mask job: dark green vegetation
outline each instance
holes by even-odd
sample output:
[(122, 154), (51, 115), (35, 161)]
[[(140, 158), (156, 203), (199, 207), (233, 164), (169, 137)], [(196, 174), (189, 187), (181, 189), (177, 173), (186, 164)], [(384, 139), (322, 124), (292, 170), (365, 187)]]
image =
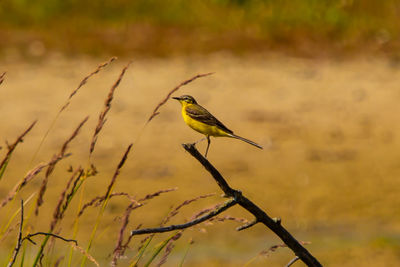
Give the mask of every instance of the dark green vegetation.
[(22, 51), (36, 41), (33, 51), (39, 45), (39, 54), (43, 54), (52, 49), (70, 53), (89, 53), (93, 55), (107, 53), (120, 54), (163, 55), (205, 53), (223, 50), (243, 53), (275, 50), (304, 55), (322, 55), (339, 52), (372, 51), (388, 52), (399, 46), (400, 18), (400, 3), (395, 0), (378, 1), (374, 0), (285, 0), (281, 1), (241, 0), (191, 0), (138, 0), (134, 1), (122, 0), (115, 1), (107, 0), (102, 1), (74, 0), (54, 1), (2, 0), (0, 4), (0, 49), (16, 47)]

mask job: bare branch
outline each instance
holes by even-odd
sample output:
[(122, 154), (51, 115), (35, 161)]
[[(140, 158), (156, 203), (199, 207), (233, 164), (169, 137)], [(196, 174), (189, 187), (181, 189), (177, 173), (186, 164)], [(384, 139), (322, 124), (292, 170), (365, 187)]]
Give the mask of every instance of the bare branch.
[(237, 203), (234, 199), (230, 199), (217, 209), (212, 211), (209, 213), (205, 215), (193, 220), (183, 224), (176, 225), (172, 225), (164, 227), (151, 228), (134, 230), (131, 233), (131, 235), (137, 235), (153, 233), (157, 233), (168, 232), (176, 230), (184, 229), (203, 222), (221, 213), (231, 207), (237, 204)]
[(251, 201), (244, 196), (240, 191), (232, 189), (216, 168), (205, 158), (198, 151), (193, 144), (183, 144), (184, 149), (200, 162), (213, 177), (219, 186), (226, 195), (234, 198), (237, 203), (242, 207), (254, 215), (257, 220), (265, 225), (281, 238), (281, 239), (303, 262), (309, 266), (322, 266), (316, 258), (304, 247), (282, 226), (280, 222), (276, 221), (269, 216), (261, 209)]
[(36, 245), (36, 244), (31, 238), (38, 235), (51, 236), (62, 240), (66, 242), (71, 242), (75, 243), (75, 246), (78, 246), (78, 242), (75, 240), (71, 239), (67, 239), (61, 236), (52, 233), (38, 232), (31, 234), (29, 234), (23, 238), (22, 237), (22, 232), (24, 217), (23, 199), (22, 201), (21, 199), (21, 220), (19, 230), (18, 240), (11, 259), (8, 265), (6, 266), (11, 267), (15, 263), (18, 253), (24, 241), (27, 240)]
[(61, 239), (62, 240), (66, 242), (73, 242), (77, 247), (78, 243), (77, 240), (71, 239), (67, 239), (63, 237), (56, 234), (43, 232), (35, 232), (37, 233), (29, 234), (22, 239), (22, 241), (27, 240), (31, 242), (36, 245), (36, 244), (31, 238), (38, 235), (51, 236), (55, 238)]

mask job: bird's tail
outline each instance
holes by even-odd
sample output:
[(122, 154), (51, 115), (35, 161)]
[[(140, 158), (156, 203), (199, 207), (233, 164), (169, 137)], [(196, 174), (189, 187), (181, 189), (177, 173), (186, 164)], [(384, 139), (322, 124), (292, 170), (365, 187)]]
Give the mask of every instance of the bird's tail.
[(247, 139), (234, 134), (230, 134), (231, 137), (241, 140), (254, 146), (258, 148), (263, 149), (263, 147), (252, 141)]

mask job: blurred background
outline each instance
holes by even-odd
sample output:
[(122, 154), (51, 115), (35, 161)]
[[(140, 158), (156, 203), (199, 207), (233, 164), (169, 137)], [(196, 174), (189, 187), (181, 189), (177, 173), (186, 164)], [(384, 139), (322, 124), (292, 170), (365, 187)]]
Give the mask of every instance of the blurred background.
[[(89, 120), (69, 149), (72, 156), (60, 163), (49, 181), (41, 216), (27, 223), (35, 232), (48, 230), (54, 206), (70, 175), (66, 170), (71, 166), (85, 165), (88, 160), (89, 144), (109, 90), (126, 64), (133, 61), (116, 91), (110, 113), (91, 160), (100, 173), (88, 179), (80, 197), (86, 202), (104, 192), (127, 146), (134, 141), (133, 149), (116, 183), (115, 192), (126, 192), (138, 198), (161, 189), (178, 187), (177, 191), (158, 197), (133, 213), (127, 229), (132, 230), (142, 223), (142, 228), (157, 226), (169, 211), (187, 199), (210, 193), (217, 194), (186, 207), (170, 223), (181, 223), (202, 209), (224, 201), (209, 174), (180, 147), (182, 143), (195, 141), (203, 137), (187, 127), (181, 117), (179, 104), (169, 100), (160, 110), (160, 114), (145, 126), (147, 120), (156, 105), (179, 83), (199, 73), (215, 72), (180, 89), (175, 95), (190, 94), (233, 131), (264, 146), (262, 151), (236, 140), (213, 138), (208, 158), (236, 189), (240, 190), (273, 217), (282, 217), (282, 223), (298, 240), (312, 242), (305, 247), (325, 266), (394, 266), (400, 264), (400, 162), (400, 127), (398, 122), (400, 91), (400, 2), (393, 0), (380, 1), (370, 0), (293, 0), (289, 1), (235, 0), (186, 1), (182, 0), (53, 1), (2, 0), (0, 4), (0, 73), (7, 72), (0, 88), (0, 112), (2, 119), (0, 127), (0, 159), (7, 153), (5, 141), (13, 142), (35, 118), (38, 123), (16, 150), (0, 183), (0, 199), (4, 198), (17, 182), (37, 163), (47, 161), (57, 152), (81, 120), (89, 114)], [(242, 232), (235, 232), (238, 222), (226, 221), (189, 229), (177, 242), (165, 266), (177, 266), (189, 248), (184, 266), (285, 266), (295, 255), (283, 247), (266, 255), (262, 251), (282, 242), (269, 230), (259, 225)], [(117, 239), (122, 215), (129, 201), (115, 198), (109, 202), (90, 253), (104, 266), (108, 265)], [(91, 208), (82, 216), (77, 238), (82, 247), (86, 247), (99, 208)], [(90, 79), (71, 101), (71, 105), (55, 120), (57, 112), (83, 78), (113, 56), (119, 58)], [(6, 262), (15, 244), (17, 233), (16, 227), (0, 243), (0, 257)], [(39, 189), (44, 175), (40, 175), (20, 192), (19, 197), (26, 199)], [(76, 210), (68, 213), (61, 227), (63, 237), (72, 236)], [(19, 204), (17, 200), (0, 211), (2, 229)], [(119, 261), (121, 266), (128, 266), (141, 238), (134, 238), (126, 258)], [(237, 207), (226, 212), (232, 216), (252, 220), (251, 216)], [(52, 265), (59, 255), (55, 251), (45, 264)], [(78, 252), (73, 261), (79, 265), (81, 256)], [(37, 250), (32, 245), (26, 260)], [(204, 153), (205, 143), (200, 143), (197, 148)], [(60, 242), (61, 251), (70, 248)], [(168, 235), (157, 235), (161, 242)]]
[(396, 0), (378, 1), (368, 0), (364, 1), (348, 0), (333, 1), (299, 0), (290, 1), (234, 0), (217, 0), (197, 1), (171, 0), (167, 1), (151, 0), (88, 1), (67, 0), (63, 1), (49, 1), (4, 0), (1, 4), (0, 14), (1, 18), (0, 27), (2, 37), (0, 43), (2, 55), (41, 56), (57, 51), (71, 55), (82, 54), (94, 56), (114, 54), (112, 55), (158, 56), (169, 57), (177, 55), (208, 54), (215, 52), (226, 51), (237, 54), (247, 54), (276, 51), (296, 55), (315, 57), (338, 53), (348, 55), (364, 52), (378, 52), (396, 54), (395, 50), (399, 47), (399, 4)]

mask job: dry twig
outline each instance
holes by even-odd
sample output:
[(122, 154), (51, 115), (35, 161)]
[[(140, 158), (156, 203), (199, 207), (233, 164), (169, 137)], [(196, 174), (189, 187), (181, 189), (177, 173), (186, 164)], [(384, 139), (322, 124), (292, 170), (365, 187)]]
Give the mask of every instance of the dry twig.
[(78, 242), (76, 240), (72, 239), (67, 239), (63, 237), (56, 234), (44, 232), (35, 232), (37, 233), (29, 234), (22, 239), (22, 241), (27, 240), (31, 242), (32, 244), (36, 245), (36, 244), (31, 238), (38, 235), (50, 236), (56, 238), (60, 239), (66, 242), (72, 242), (76, 244), (74, 245), (78, 245)]
[(213, 177), (226, 196), (233, 197), (238, 204), (255, 216), (258, 222), (262, 223), (270, 229), (281, 238), (281, 239), (303, 262), (309, 266), (322, 266), (316, 258), (282, 226), (280, 220), (275, 220), (268, 216), (264, 211), (243, 195), (240, 191), (232, 189), (216, 168), (205, 158), (198, 151), (193, 144), (183, 144), (184, 149), (200, 162)]
[(164, 227), (151, 228), (143, 229), (139, 229), (131, 231), (131, 235), (139, 235), (153, 233), (158, 233), (169, 232), (171, 231), (184, 229), (203, 222), (208, 220), (213, 217), (214, 217), (219, 214), (231, 207), (237, 204), (237, 202), (233, 199), (231, 199), (226, 202), (217, 209), (212, 211), (211, 212), (196, 219), (190, 221), (186, 223), (177, 225), (172, 225)]

